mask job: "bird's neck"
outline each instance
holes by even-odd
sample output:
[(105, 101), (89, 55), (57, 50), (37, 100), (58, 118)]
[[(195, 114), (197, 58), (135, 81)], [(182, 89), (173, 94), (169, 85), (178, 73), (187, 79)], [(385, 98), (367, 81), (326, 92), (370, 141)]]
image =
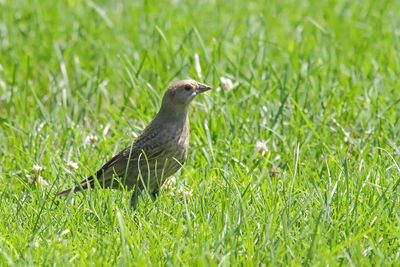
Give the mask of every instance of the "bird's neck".
[(162, 106), (160, 110), (156, 116), (157, 120), (159, 120), (164, 123), (182, 124), (182, 126), (186, 123), (187, 119), (187, 107), (177, 107), (179, 108), (173, 107), (168, 107)]

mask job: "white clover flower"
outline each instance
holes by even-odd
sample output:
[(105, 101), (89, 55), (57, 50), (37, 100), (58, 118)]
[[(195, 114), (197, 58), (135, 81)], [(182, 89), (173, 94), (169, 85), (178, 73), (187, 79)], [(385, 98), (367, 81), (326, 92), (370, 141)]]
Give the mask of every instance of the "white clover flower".
[(174, 191), (175, 189), (176, 182), (176, 178), (174, 177), (172, 177), (168, 179), (163, 183), (162, 187), (162, 191), (163, 190), (170, 193)]
[(220, 81), (222, 84), (225, 91), (229, 91), (233, 89), (234, 86), (232, 80), (228, 78), (224, 77), (222, 77), (221, 76)]
[(92, 144), (94, 144), (98, 142), (98, 137), (95, 135), (88, 135), (85, 139), (85, 143)]
[(72, 161), (68, 161), (66, 165), (71, 169), (75, 170), (79, 168), (78, 163)]
[(48, 184), (48, 183), (41, 175), (35, 174), (28, 174), (27, 177), (30, 183), (33, 184), (37, 184), (43, 186), (47, 186)]
[(254, 148), (255, 150), (255, 151), (263, 156), (267, 153), (269, 152), (269, 150), (265, 142), (259, 141), (255, 144)]
[(33, 166), (33, 170), (35, 174), (39, 174), (40, 171), (43, 170), (43, 167), (37, 164), (36, 164), (34, 165)]
[(47, 186), (48, 184), (48, 183), (40, 174), (40, 173), (43, 169), (43, 167), (37, 164), (36, 164), (34, 165), (33, 166), (33, 173), (27, 174), (26, 173), (27, 180), (28, 178), (29, 183), (33, 184), (37, 184), (43, 186)]

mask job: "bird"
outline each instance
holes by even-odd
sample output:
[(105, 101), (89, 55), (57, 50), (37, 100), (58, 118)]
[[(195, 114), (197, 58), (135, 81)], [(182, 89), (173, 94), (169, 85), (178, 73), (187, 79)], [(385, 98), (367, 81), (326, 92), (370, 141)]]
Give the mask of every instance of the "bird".
[(71, 193), (95, 187), (96, 182), (103, 188), (111, 188), (116, 189), (125, 187), (129, 190), (134, 189), (130, 201), (131, 206), (136, 210), (139, 195), (144, 191), (148, 192), (153, 200), (157, 198), (161, 187), (165, 180), (179, 170), (183, 166), (187, 159), (189, 144), (189, 130), (188, 109), (189, 105), (196, 96), (211, 89), (211, 86), (190, 79), (173, 82), (164, 93), (161, 106), (154, 118), (145, 128), (139, 136), (127, 147), (113, 157), (108, 161), (94, 174), (81, 181), (79, 185), (73, 188), (63, 191), (58, 194), (59, 197), (67, 196)]

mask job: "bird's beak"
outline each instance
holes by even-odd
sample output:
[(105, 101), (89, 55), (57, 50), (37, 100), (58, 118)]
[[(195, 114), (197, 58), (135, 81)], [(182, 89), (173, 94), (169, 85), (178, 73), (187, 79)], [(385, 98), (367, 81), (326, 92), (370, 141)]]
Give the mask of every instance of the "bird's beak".
[(213, 88), (209, 86), (204, 84), (198, 83), (198, 86), (196, 90), (198, 94), (212, 89)]

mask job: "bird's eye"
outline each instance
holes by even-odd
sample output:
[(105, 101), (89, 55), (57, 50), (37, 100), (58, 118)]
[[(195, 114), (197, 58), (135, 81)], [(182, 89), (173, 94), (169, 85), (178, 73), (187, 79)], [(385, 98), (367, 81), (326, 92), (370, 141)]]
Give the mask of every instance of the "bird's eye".
[(185, 91), (191, 91), (192, 89), (193, 88), (189, 85), (187, 85), (184, 87)]

